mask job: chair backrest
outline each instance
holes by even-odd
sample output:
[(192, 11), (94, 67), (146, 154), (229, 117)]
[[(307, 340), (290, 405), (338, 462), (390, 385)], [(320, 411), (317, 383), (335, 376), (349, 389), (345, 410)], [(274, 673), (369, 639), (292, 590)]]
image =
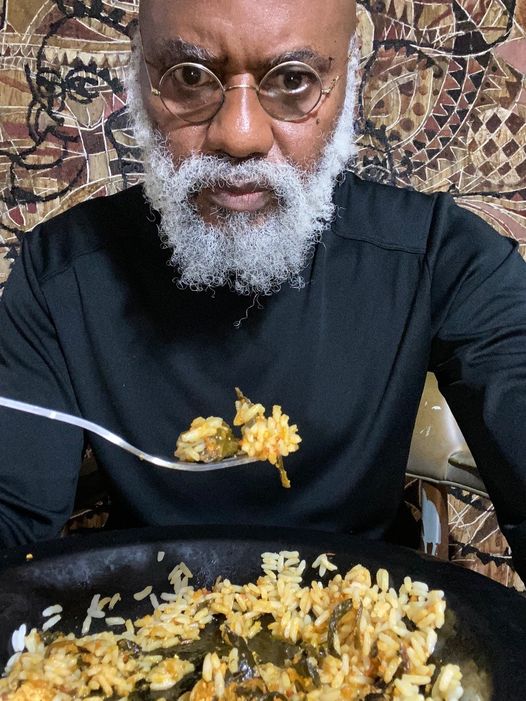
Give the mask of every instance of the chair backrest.
[(414, 429), (407, 469), (407, 475), (433, 483), (459, 487), (488, 498), (486, 488), (476, 468), (475, 463), (459, 427), (438, 387), (434, 374), (428, 373)]

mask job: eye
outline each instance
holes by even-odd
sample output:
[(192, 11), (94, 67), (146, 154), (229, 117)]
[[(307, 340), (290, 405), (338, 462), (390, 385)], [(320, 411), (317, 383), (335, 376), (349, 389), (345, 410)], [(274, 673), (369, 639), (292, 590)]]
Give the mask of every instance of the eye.
[(171, 74), (173, 80), (180, 84), (182, 87), (193, 88), (199, 88), (208, 86), (215, 81), (209, 73), (202, 68), (196, 65), (184, 65), (174, 68)]
[(283, 89), (289, 92), (298, 91), (307, 86), (309, 75), (296, 70), (288, 70), (278, 74), (278, 78), (281, 82)]
[(319, 82), (316, 73), (310, 69), (307, 65), (284, 65), (278, 67), (270, 72), (264, 79), (260, 89), (269, 94), (275, 94), (279, 93), (283, 95), (294, 96), (298, 96), (306, 92), (310, 92)]

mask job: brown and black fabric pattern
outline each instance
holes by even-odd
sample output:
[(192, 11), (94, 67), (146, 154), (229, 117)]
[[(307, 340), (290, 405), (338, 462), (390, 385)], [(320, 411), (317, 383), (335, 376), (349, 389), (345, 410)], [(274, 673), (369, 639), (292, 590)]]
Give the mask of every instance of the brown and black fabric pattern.
[[(526, 255), (526, 2), (522, 0), (448, 0), (440, 2), (409, 0), (359, 0), (358, 10), (362, 63), (357, 119), (361, 146), (354, 169), (364, 178), (428, 192), (449, 191), (461, 205), (479, 214), (502, 234), (517, 239)], [(123, 79), (128, 58), (130, 30), (137, 17), (139, 0), (0, 0), (0, 288), (7, 278), (26, 230), (83, 200), (111, 193), (141, 180), (141, 158), (127, 125)], [(501, 538), (490, 504), (461, 492), (451, 495), (452, 557), (505, 583), (520, 585), (509, 566), (509, 550)]]

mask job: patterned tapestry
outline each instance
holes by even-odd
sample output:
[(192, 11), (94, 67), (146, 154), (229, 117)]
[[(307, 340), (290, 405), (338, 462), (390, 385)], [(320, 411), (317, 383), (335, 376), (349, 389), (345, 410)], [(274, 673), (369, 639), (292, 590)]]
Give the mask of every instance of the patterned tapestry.
[(360, 154), (358, 170), (365, 177), (426, 192), (446, 191), (456, 196), (459, 203), (483, 217), (502, 233), (517, 239), (526, 244), (526, 4), (523, 0), (471, 0), (439, 2), (392, 0), (359, 5), (364, 73), (360, 98), (360, 123), (363, 149)]
[[(461, 205), (481, 215), (504, 235), (517, 239), (526, 255), (526, 0), (361, 0), (357, 6), (363, 59), (357, 118), (361, 146), (355, 169), (362, 177), (426, 192), (449, 191)], [(123, 79), (129, 51), (128, 35), (131, 22), (137, 18), (138, 0), (0, 0), (0, 288), (7, 278), (23, 234), (34, 225), (83, 200), (113, 192), (138, 182), (141, 176), (140, 156), (127, 127)], [(509, 566), (509, 550), (499, 534), (489, 505), (462, 492), (451, 498), (453, 556), (508, 583), (515, 581)]]

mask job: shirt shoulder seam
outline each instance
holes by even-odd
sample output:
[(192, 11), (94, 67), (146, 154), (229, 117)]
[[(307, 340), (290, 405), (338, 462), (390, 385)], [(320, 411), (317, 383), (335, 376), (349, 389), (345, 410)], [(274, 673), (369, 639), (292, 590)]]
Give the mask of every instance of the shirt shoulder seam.
[(98, 251), (106, 247), (106, 243), (99, 243), (94, 247), (75, 254), (68, 258), (68, 262), (56, 270), (45, 273), (39, 280), (39, 283), (42, 284), (65, 272), (70, 268), (71, 268), (75, 261), (80, 258)]
[(426, 253), (426, 249), (421, 247), (403, 246), (399, 244), (380, 241), (370, 237), (351, 235), (353, 236), (345, 236), (336, 232), (333, 233), (340, 238), (368, 243), (383, 249), (404, 252), (412, 254), (419, 254), (423, 255)]

